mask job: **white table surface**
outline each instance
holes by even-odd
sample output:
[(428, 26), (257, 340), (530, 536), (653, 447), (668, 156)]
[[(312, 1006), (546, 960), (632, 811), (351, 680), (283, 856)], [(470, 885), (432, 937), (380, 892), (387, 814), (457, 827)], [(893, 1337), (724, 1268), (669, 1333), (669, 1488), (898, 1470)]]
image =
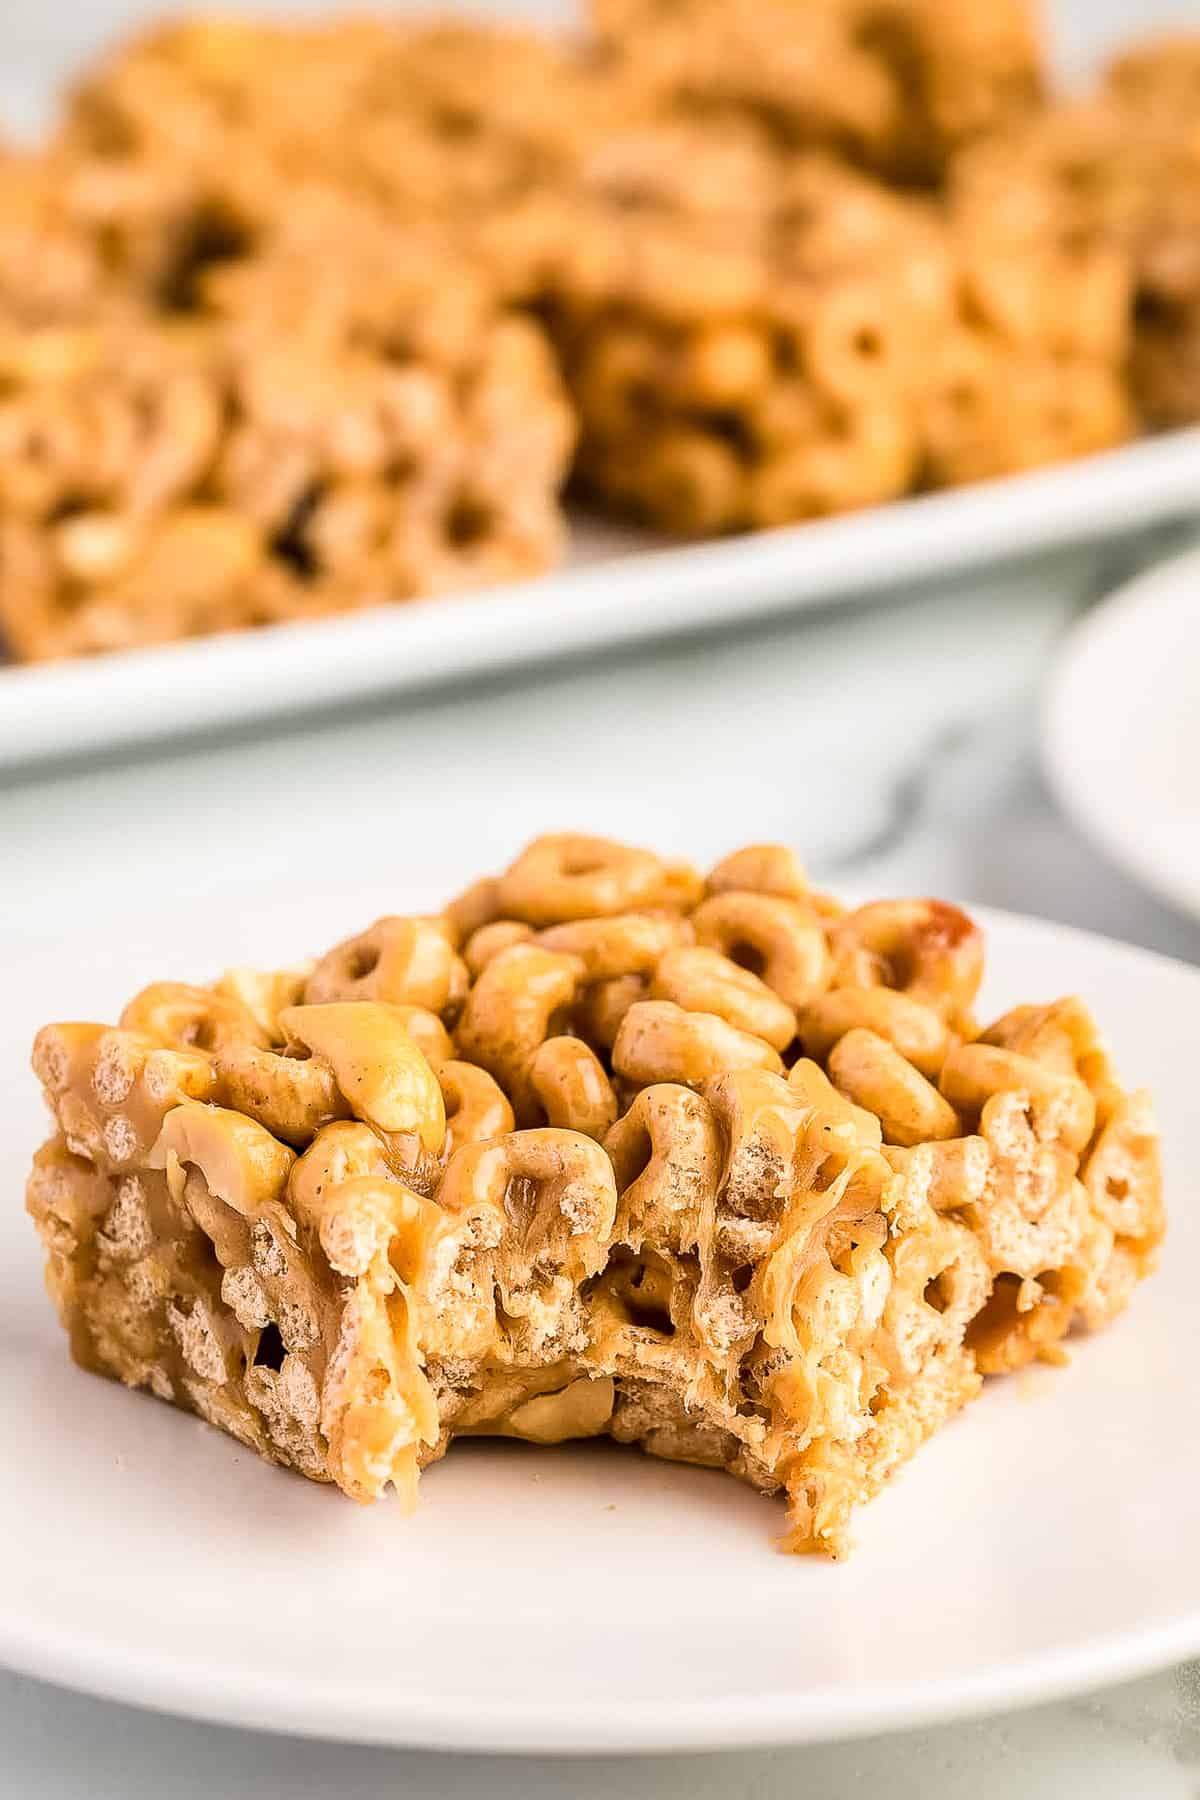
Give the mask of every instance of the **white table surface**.
[[(105, 918), (137, 967), (136, 915), (151, 896), (189, 895), (227, 913), (232, 938), (243, 888), (277, 887), (281, 910), (297, 884), (403, 891), (404, 869), (464, 873), (497, 864), (534, 831), (574, 823), (708, 858), (743, 840), (781, 837), (799, 846), (817, 877), (879, 892), (930, 891), (1055, 917), (1200, 962), (1200, 923), (1171, 914), (1101, 862), (1057, 813), (1037, 772), (1036, 727), (1040, 688), (1063, 631), (1139, 556), (1168, 547), (1162, 539), (1115, 555), (1081, 553), (952, 588), (608, 658), (276, 728), (15, 775), (0, 786), (0, 928), (45, 934), (68, 954), (79, 907)], [(1019, 1716), (838, 1748), (712, 1758), (576, 1764), (464, 1760), (292, 1742), (153, 1717), (0, 1674), (0, 1794), (26, 1797), (259, 1796), (528, 1796), (781, 1796), (1042, 1797), (1078, 1783), (1092, 1798), (1200, 1794), (1200, 1665), (1101, 1695)], [(0, 1056), (22, 1057), (26, 1047), (5, 1041), (0, 1014)]]

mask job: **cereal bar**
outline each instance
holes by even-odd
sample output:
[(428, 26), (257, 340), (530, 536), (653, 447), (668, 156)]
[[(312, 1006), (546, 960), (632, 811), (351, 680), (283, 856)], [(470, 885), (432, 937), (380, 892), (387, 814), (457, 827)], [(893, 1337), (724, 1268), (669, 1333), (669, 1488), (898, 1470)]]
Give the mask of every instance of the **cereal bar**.
[[(966, 150), (954, 166), (951, 185), (952, 206), (1015, 247), (1035, 233), (1062, 244), (1059, 274), (1030, 272), (1029, 287), (1039, 286), (1063, 329), (1089, 331), (1093, 366), (1098, 349), (1108, 359), (1116, 287), (1100, 313), (1097, 273), (1124, 264), (1124, 348), (1129, 367), (1132, 405), (1154, 427), (1186, 424), (1200, 416), (1200, 151), (1196, 142), (1194, 96), (1200, 89), (1200, 46), (1194, 38), (1130, 53), (1115, 64), (1104, 91), (1091, 99), (1051, 107), (1023, 126)], [(1082, 284), (1070, 279), (1070, 265), (1093, 272)], [(1094, 335), (1107, 313), (1106, 343)], [(1076, 360), (1083, 345), (1078, 340), (1068, 353)]]
[(1075, 998), (1017, 1007), (981, 1031), (973, 1011), (984, 959), (980, 930), (957, 908), (929, 899), (875, 902), (848, 912), (812, 889), (789, 850), (753, 845), (709, 872), (602, 839), (560, 834), (535, 841), (498, 877), (481, 880), (436, 916), (387, 916), (307, 966), (265, 974), (237, 969), (207, 987), (160, 982), (134, 997), (117, 1024), (48, 1025), (33, 1048), (56, 1133), (36, 1157), (27, 1200), (46, 1249), (48, 1283), (79, 1363), (192, 1411), (273, 1461), (366, 1501), (413, 1483), (457, 1434), (494, 1434), (547, 1443), (604, 1435), (670, 1459), (723, 1469), (788, 1502), (788, 1548), (841, 1554), (854, 1510), (993, 1375), (1061, 1354), (1068, 1332), (1107, 1325), (1153, 1265), (1164, 1222), (1150, 1100), (1122, 1091), (1086, 1010)]
[(505, 224), (506, 282), (537, 302), (559, 352), (581, 424), (577, 479), (592, 496), (675, 532), (701, 534), (778, 525), (873, 504), (916, 490), (997, 475), (1120, 443), (1134, 430), (1125, 377), (1132, 328), (1129, 258), (1117, 244), (1074, 242), (1059, 219), (996, 216), (965, 178), (941, 206), (894, 191), (823, 152), (772, 151), (742, 127), (675, 123), (619, 133), (580, 165), (577, 186), (555, 200), (537, 196)]
[(549, 350), (536, 323), (498, 311), (466, 270), (437, 243), (388, 233), (315, 205), (257, 256), (214, 262), (199, 275), (192, 309), (0, 333), (0, 630), (18, 655), (32, 659), (99, 651), (362, 606), (538, 572), (558, 555), (563, 529), (556, 499), (571, 452), (574, 425)]
[(560, 176), (583, 149), (634, 107), (633, 93), (612, 80), (589, 49), (531, 31), (456, 18), (409, 21), (361, 16), (285, 26), (247, 18), (202, 16), (163, 24), (136, 38), (87, 74), (71, 101), (64, 137), (91, 155), (116, 152), (187, 170), (200, 183), (223, 182), (238, 209), (262, 222), (297, 215), (294, 183), (317, 177), (400, 209), (403, 219), (457, 220), (468, 235), (489, 209)]
[(1086, 220), (1064, 200), (1067, 166), (1049, 172), (1058, 150), (1033, 151), (1033, 141), (1056, 133), (1054, 112), (1045, 113), (1039, 123), (971, 146), (953, 160), (944, 210), (959, 269), (959, 317), (933, 350), (931, 391), (925, 419), (929, 479), (936, 486), (957, 484), (1105, 449), (1132, 437), (1138, 420), (1128, 386), (1128, 365), (1133, 350), (1136, 289), (1134, 260), (1128, 242)]
[[(943, 236), (929, 208), (896, 195), (819, 151), (775, 154), (735, 127), (716, 130), (678, 125), (647, 127), (614, 140), (584, 166), (579, 186), (560, 207), (534, 205), (550, 249), (533, 278), (581, 420), (577, 478), (592, 495), (678, 533), (711, 533), (780, 523), (884, 500), (913, 486), (920, 463), (919, 392), (929, 344), (952, 309), (952, 273)], [(581, 223), (572, 234), (560, 228), (568, 213)]]
[(928, 179), (938, 176), (950, 152), (968, 138), (1007, 122), (1032, 108), (1042, 90), (1041, 55), (1036, 23), (1028, 0), (993, 0), (981, 7), (944, 0), (758, 0), (741, 6), (725, 0), (592, 0), (595, 31), (624, 81), (658, 109), (706, 118), (736, 115), (787, 144), (836, 148), (892, 177)]
[[(125, 647), (273, 619), (300, 618), (532, 573), (552, 563), (567, 541), (559, 494), (568, 479), (586, 500), (681, 535), (707, 535), (782, 525), (1092, 453), (1200, 415), (1200, 170), (1194, 127), (1200, 56), (1194, 37), (1154, 41), (1123, 54), (1090, 100), (1048, 100), (1031, 0), (753, 0), (593, 0), (583, 30), (558, 35), (467, 19), (352, 15), (283, 23), (219, 14), (161, 21), (85, 69), (40, 151), (0, 150), (0, 631), (6, 653), (26, 658)], [(164, 421), (187, 390), (189, 414), (170, 455)]]
[(1193, 35), (1153, 40), (1117, 58), (1109, 74), (1106, 93), (1119, 118), (1124, 147), (1105, 158), (1103, 188), (1115, 197), (1109, 216), (1115, 229), (1131, 238), (1137, 278), (1137, 302), (1132, 377), (1135, 394), (1147, 423), (1155, 428), (1188, 424), (1200, 419), (1200, 144), (1196, 131), (1200, 93), (1200, 39)]

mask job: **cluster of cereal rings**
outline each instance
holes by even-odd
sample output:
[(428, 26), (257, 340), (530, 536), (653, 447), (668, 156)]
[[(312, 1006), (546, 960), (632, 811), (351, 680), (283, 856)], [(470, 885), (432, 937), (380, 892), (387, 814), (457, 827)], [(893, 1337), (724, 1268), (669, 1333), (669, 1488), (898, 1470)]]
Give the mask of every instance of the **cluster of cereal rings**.
[(1074, 1322), (1104, 1325), (1150, 1266), (1163, 1227), (1154, 1132), (1145, 1096), (1122, 1092), (1080, 1002), (1018, 1007), (981, 1034), (971, 1014), (984, 967), (981, 932), (959, 909), (935, 900), (879, 901), (848, 912), (812, 889), (790, 851), (766, 845), (735, 852), (708, 874), (605, 839), (561, 834), (536, 840), (502, 875), (475, 883), (439, 916), (386, 917), (302, 971), (232, 971), (210, 988), (158, 982), (131, 1001), (119, 1026), (47, 1026), (33, 1059), (61, 1134), (40, 1154), (29, 1196), (49, 1252), (50, 1279), (82, 1361), (195, 1409), (268, 1455), (365, 1498), (411, 1477), (458, 1432), (492, 1430), (544, 1440), (603, 1431), (672, 1457), (717, 1463), (790, 1498), (794, 1543), (837, 1548), (849, 1510), (991, 1373), (1049, 1353)]

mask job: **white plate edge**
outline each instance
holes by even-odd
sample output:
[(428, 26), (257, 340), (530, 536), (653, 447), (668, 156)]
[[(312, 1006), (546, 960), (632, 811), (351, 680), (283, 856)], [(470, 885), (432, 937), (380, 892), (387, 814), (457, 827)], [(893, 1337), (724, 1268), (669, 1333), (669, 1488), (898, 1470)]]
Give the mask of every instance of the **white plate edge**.
[(1072, 740), (1079, 696), (1085, 692), (1095, 659), (1103, 657), (1113, 636), (1121, 634), (1132, 616), (1170, 608), (1188, 578), (1200, 587), (1200, 546), (1181, 552), (1123, 582), (1069, 631), (1059, 650), (1040, 708), (1039, 732), (1042, 770), (1058, 803), (1091, 844), (1102, 852), (1116, 867), (1187, 917), (1197, 917), (1196, 895), (1188, 885), (1174, 881), (1171, 871), (1155, 860), (1142, 855), (1114, 823), (1107, 809), (1096, 803), (1093, 784), (1081, 775), (1079, 760), (1073, 753)]
[[(1049, 1651), (972, 1675), (923, 1684), (869, 1690), (844, 1700), (820, 1691), (806, 1702), (785, 1690), (739, 1700), (733, 1715), (706, 1698), (693, 1702), (623, 1703), (615, 1723), (603, 1703), (547, 1716), (533, 1704), (517, 1709), (508, 1700), (482, 1710), (476, 1697), (415, 1706), (407, 1697), (391, 1703), (384, 1722), (378, 1695), (365, 1703), (316, 1703), (306, 1694), (302, 1713), (285, 1687), (266, 1680), (249, 1697), (233, 1678), (201, 1693), (187, 1670), (162, 1672), (149, 1650), (144, 1661), (101, 1653), (64, 1654), (48, 1645), (15, 1655), (0, 1628), (0, 1666), (95, 1697), (140, 1709), (280, 1735), (415, 1750), (515, 1755), (635, 1755), (832, 1743), (976, 1718), (1071, 1697), (1156, 1672), (1200, 1653), (1200, 1615), (1171, 1625), (1101, 1638), (1087, 1646)], [(471, 1736), (464, 1734), (464, 1717), (471, 1714)]]

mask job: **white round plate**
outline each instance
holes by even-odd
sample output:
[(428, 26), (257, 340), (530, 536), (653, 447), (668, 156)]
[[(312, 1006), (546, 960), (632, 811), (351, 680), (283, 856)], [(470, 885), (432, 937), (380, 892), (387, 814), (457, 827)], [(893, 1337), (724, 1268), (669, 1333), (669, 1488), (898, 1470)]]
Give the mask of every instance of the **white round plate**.
[(1066, 809), (1088, 836), (1118, 864), (1177, 907), (1200, 917), (1200, 549), (1174, 558), (1135, 579), (1089, 615), (1070, 633), (1051, 683), (1044, 719), (1043, 752), (1047, 776)]
[[(266, 1465), (193, 1419), (74, 1369), (41, 1290), (39, 1250), (20, 1206), (24, 1169), (43, 1122), (23, 1056), (35, 1025), (50, 1017), (109, 1016), (141, 981), (296, 953), (375, 915), (380, 894), (357, 893), (182, 912), (175, 907), (78, 933), (66, 957), (61, 942), (9, 942), (0, 1073), (0, 1394), (0, 1662), (109, 1697), (243, 1725), (357, 1740), (472, 1750), (601, 1752), (825, 1740), (1031, 1702), (1125, 1677), (1200, 1650), (1200, 1304), (1200, 1180), (1194, 1155), (1195, 1071), (1200, 1065), (1200, 972), (1055, 926), (993, 915), (987, 1008), (1080, 990), (1102, 1017), (1127, 1079), (1156, 1089), (1164, 1132), (1172, 1223), (1162, 1267), (1109, 1334), (1077, 1344), (1065, 1371), (1040, 1367), (996, 1385), (936, 1438), (861, 1517), (857, 1550), (841, 1566), (777, 1553), (783, 1511), (722, 1475), (671, 1467), (605, 1444), (555, 1451), (474, 1442), (425, 1474), (414, 1518), (386, 1503), (367, 1509)], [(391, 892), (391, 903), (428, 904), (429, 895)]]

